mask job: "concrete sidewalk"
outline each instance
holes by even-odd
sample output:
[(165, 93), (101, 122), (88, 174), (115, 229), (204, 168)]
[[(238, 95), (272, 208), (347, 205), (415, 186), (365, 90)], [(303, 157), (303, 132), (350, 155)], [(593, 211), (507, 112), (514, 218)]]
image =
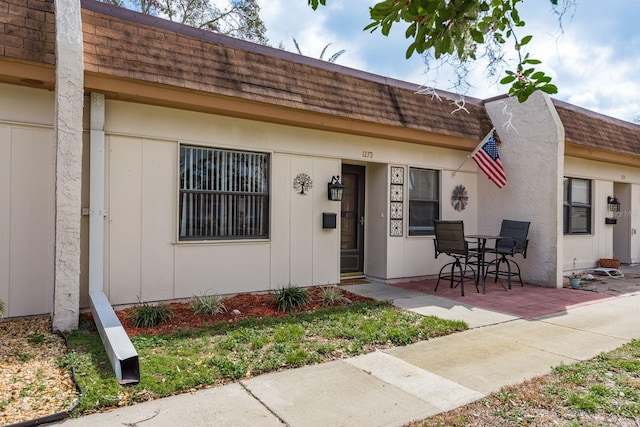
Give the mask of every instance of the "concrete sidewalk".
[(478, 308), (435, 296), (382, 284), (369, 283), (347, 287), (349, 291), (381, 300), (392, 300), (395, 305), (422, 314), (467, 321), (471, 330), (402, 347), (397, 347), (338, 361), (263, 375), (233, 384), (157, 400), (57, 423), (66, 426), (211, 426), (397, 426), (455, 408), (478, 399), (507, 385), (550, 372), (551, 366), (589, 359), (604, 351), (610, 351), (635, 338), (640, 338), (640, 323), (637, 319), (640, 302), (640, 294), (621, 296), (531, 320)]

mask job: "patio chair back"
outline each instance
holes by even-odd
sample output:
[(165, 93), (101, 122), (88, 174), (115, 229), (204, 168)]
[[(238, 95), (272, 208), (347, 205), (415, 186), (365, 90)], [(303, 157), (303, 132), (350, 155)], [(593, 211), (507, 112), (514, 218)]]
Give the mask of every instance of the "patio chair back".
[(502, 236), (508, 237), (508, 239), (501, 239), (496, 242), (496, 251), (499, 253), (509, 255), (522, 254), (526, 259), (526, 254), (528, 243), (528, 234), (530, 223), (525, 221), (503, 220), (502, 223), (499, 235)]
[(465, 239), (464, 234), (464, 228), (463, 221), (456, 221), (434, 220), (435, 236), (435, 256), (437, 257), (441, 252), (451, 256), (455, 255), (468, 256), (468, 243)]

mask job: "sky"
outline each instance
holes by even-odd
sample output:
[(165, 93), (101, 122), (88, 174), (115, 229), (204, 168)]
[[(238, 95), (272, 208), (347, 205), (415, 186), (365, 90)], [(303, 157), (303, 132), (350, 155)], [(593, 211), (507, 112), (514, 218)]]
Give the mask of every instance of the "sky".
[[(549, 0), (525, 0), (520, 10), (520, 15), (527, 25), (517, 31), (520, 37), (529, 34), (534, 36), (528, 47), (531, 56), (544, 62), (538, 67), (552, 77), (559, 90), (553, 97), (602, 114), (624, 120), (640, 122), (640, 0), (575, 0), (576, 5), (563, 18), (560, 25)], [(325, 60), (338, 50), (347, 50), (337, 59), (336, 64), (430, 87), (455, 92), (453, 73), (445, 69), (427, 72), (422, 57), (415, 55), (407, 60), (404, 55), (409, 42), (404, 36), (406, 26), (402, 23), (394, 27), (387, 38), (378, 31), (371, 33), (362, 29), (369, 23), (369, 8), (376, 0), (327, 0), (328, 5), (313, 11), (307, 4), (307, 0), (261, 0), (261, 16), (265, 23), (270, 44), (275, 47), (282, 44), (287, 51), (297, 52), (292, 39), (296, 39), (303, 54), (318, 59), (324, 47), (331, 43), (324, 56)], [(509, 87), (497, 84), (496, 79), (486, 78), (483, 63), (473, 64), (469, 80), (471, 86), (464, 95), (484, 99), (506, 93)]]

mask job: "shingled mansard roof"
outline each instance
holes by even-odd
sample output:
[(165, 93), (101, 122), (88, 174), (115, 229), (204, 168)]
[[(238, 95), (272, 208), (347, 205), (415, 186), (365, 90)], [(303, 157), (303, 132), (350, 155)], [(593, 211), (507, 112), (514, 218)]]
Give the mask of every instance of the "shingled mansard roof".
[[(438, 90), (439, 97), (420, 92), (419, 86), (209, 32), (91, 0), (82, 0), (82, 11), (86, 91), (104, 92), (109, 98), (148, 103), (308, 127), (470, 150), (488, 132), (492, 125), (481, 100), (465, 97), (464, 109), (452, 113), (457, 107), (451, 103), (457, 95)], [(0, 25), (3, 35), (0, 41), (0, 80), (19, 84), (36, 85), (38, 79), (43, 87), (52, 88), (55, 78), (55, 27), (52, 3), (44, 0), (0, 0)], [(565, 128), (565, 140), (574, 152), (588, 158), (596, 151), (612, 151), (640, 157), (640, 126), (613, 119), (558, 101), (553, 101)], [(19, 78), (11, 69), (17, 69), (29, 78)]]

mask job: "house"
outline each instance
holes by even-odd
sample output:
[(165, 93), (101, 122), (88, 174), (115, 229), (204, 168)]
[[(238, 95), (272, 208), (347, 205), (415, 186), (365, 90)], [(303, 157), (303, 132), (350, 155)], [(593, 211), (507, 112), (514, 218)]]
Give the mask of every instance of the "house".
[[(270, 290), (290, 284), (305, 286), (338, 283), (343, 276), (361, 275), (386, 283), (436, 275), (445, 261), (434, 257), (432, 218), (463, 219), (467, 232), (496, 233), (503, 218), (532, 221), (529, 252), (521, 266), (528, 283), (561, 287), (564, 271), (595, 267), (599, 258), (614, 256), (629, 264), (640, 260), (639, 222), (631, 213), (640, 207), (640, 126), (596, 114), (536, 93), (524, 105), (506, 96), (485, 100), (467, 98), (455, 106), (456, 95), (440, 91), (423, 92), (415, 85), (191, 28), (91, 0), (0, 0), (0, 267), (0, 298), (7, 302), (8, 317), (51, 313), (56, 330), (75, 329), (80, 309), (90, 306), (90, 290), (103, 291), (112, 306), (183, 299), (204, 293), (227, 294)], [(466, 157), (494, 126), (509, 183), (499, 190)], [(343, 202), (328, 200), (328, 183), (337, 175), (346, 187)], [(453, 208), (450, 194), (463, 185), (470, 199), (463, 210)], [(608, 198), (614, 196), (622, 203), (620, 212), (609, 212)]]

